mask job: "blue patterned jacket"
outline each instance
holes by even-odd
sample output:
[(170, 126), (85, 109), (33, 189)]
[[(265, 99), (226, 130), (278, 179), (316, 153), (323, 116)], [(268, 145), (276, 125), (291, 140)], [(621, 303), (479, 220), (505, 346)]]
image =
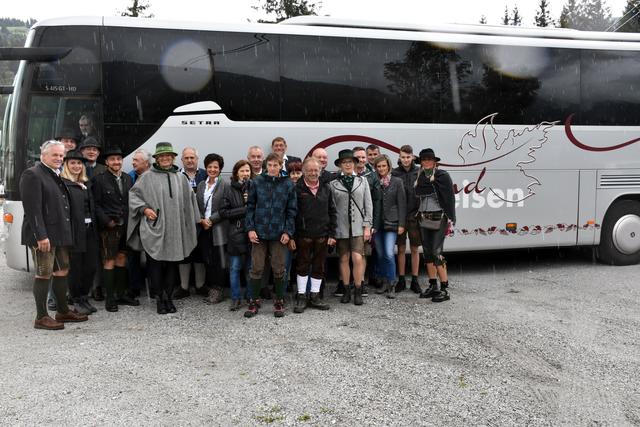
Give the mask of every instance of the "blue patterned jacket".
[(282, 234), (286, 233), (292, 238), (295, 231), (295, 221), (297, 210), (297, 202), (295, 189), (291, 180), (281, 173), (279, 177), (271, 177), (265, 172), (253, 179), (248, 196), (246, 220), (245, 224), (247, 232), (256, 231), (260, 240), (279, 240)]

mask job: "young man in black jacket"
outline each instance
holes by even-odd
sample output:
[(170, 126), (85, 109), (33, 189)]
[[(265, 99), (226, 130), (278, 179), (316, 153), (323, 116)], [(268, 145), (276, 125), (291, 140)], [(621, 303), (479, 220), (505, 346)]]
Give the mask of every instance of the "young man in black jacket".
[[(69, 248), (73, 243), (70, 197), (68, 190), (59, 175), (65, 152), (65, 148), (63, 142), (51, 140), (44, 143), (41, 147), (41, 162), (35, 166), (25, 170), (21, 177), (19, 186), (24, 208), (24, 218), (22, 230), (22, 243), (31, 249), (36, 271), (33, 290), (36, 303), (37, 315), (34, 325), (37, 329), (55, 330), (64, 329), (64, 322), (79, 322), (87, 320), (87, 316), (77, 314), (70, 310), (67, 304), (69, 261)], [(48, 315), (47, 306), (48, 285), (53, 275), (52, 289), (58, 301), (55, 320)]]
[(410, 288), (414, 292), (418, 294), (422, 293), (418, 278), (420, 263), (420, 259), (419, 248), (421, 244), (420, 229), (417, 222), (416, 215), (418, 209), (418, 205), (414, 188), (420, 167), (414, 163), (415, 157), (413, 153), (413, 148), (409, 145), (404, 145), (400, 148), (399, 161), (399, 166), (392, 171), (392, 175), (401, 178), (403, 182), (406, 195), (406, 212), (407, 212), (405, 232), (397, 237), (397, 243), (398, 250), (397, 260), (399, 279), (396, 285), (396, 292), (400, 292), (406, 288), (405, 276), (406, 268), (406, 243), (408, 234), (411, 256), (411, 272), (412, 276)]
[(126, 269), (127, 252), (126, 247), (126, 238), (128, 214), (128, 193), (133, 184), (130, 176), (122, 171), (122, 151), (118, 148), (112, 148), (105, 151), (105, 161), (108, 168), (105, 172), (94, 177), (92, 181), (92, 188), (100, 238), (103, 270), (102, 271), (102, 283), (106, 292), (105, 310), (113, 312), (118, 311), (118, 304), (135, 306), (139, 305), (139, 301), (130, 295), (128, 287), (128, 273)]
[[(331, 190), (328, 185), (320, 180), (321, 168), (320, 164), (315, 158), (307, 158), (303, 164), (303, 176), (296, 185), (297, 212), (296, 221), (296, 232), (294, 238), (289, 243), (290, 250), (298, 250), (297, 267), (297, 285), (298, 289), (294, 313), (302, 313), (306, 307), (322, 310), (328, 310), (329, 306), (321, 302), (319, 294), (322, 282), (325, 277), (325, 266), (328, 246), (335, 246), (336, 216), (336, 209)], [(309, 297), (305, 298), (310, 274), (311, 290)]]

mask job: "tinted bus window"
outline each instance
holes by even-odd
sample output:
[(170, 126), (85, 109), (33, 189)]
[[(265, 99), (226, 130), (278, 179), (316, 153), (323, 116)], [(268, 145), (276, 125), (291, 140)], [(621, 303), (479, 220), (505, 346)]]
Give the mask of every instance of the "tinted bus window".
[(640, 122), (640, 80), (637, 73), (640, 68), (640, 53), (636, 52), (616, 51), (612, 52), (596, 51), (583, 51), (581, 64), (582, 76), (581, 84), (582, 98), (582, 112), (580, 118), (581, 124), (596, 125), (630, 125), (637, 126)]
[(124, 28), (105, 28), (104, 71), (105, 132), (108, 138), (117, 139), (123, 147), (124, 151), (129, 152), (152, 134), (177, 107), (194, 102), (210, 100), (217, 102), (232, 120), (277, 120), (279, 116), (279, 80), (277, 54), (277, 37), (275, 42), (268, 36), (254, 34)]
[(106, 108), (109, 112), (106, 121), (112, 123), (162, 123), (175, 108), (189, 103), (208, 100), (218, 102), (229, 117), (248, 120), (272, 120), (278, 117), (278, 82), (277, 43), (268, 36), (254, 34), (118, 28), (105, 28), (104, 74), (105, 78), (105, 103), (118, 108)]
[(442, 68), (443, 84), (442, 111), (441, 121), (447, 123), (473, 123), (490, 114), (497, 113), (496, 123), (523, 124), (531, 124), (547, 121), (561, 120), (570, 114), (578, 111), (580, 95), (579, 81), (580, 75), (579, 52), (575, 50), (514, 46), (474, 45), (452, 47)]
[(281, 36), (282, 102), (282, 110), (283, 120), (306, 121), (403, 122), (422, 121), (416, 116), (415, 99), (405, 97), (404, 81), (397, 85), (397, 76), (386, 76), (386, 65), (397, 63), (404, 59), (412, 43), (407, 41), (353, 39), (334, 37), (298, 36)]
[(70, 54), (58, 61), (43, 63), (39, 63), (35, 66), (33, 83), (30, 91), (65, 96), (83, 94), (99, 94), (101, 89), (99, 29), (94, 27), (42, 27), (37, 29), (33, 45), (39, 46), (62, 47), (72, 47)]

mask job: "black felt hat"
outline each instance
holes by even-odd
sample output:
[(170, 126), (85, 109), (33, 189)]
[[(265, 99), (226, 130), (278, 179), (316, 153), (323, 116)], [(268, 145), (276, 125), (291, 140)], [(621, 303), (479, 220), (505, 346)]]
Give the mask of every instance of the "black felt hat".
[(56, 140), (67, 139), (72, 139), (77, 143), (75, 144), (79, 143), (81, 138), (79, 134), (74, 130), (70, 128), (66, 128), (59, 132), (58, 134), (55, 138)]
[(73, 159), (80, 160), (84, 161), (85, 159), (81, 152), (77, 150), (70, 150), (65, 154), (64, 161), (70, 160)]
[(122, 150), (118, 147), (109, 147), (107, 148), (106, 148), (104, 154), (103, 152), (103, 156), (105, 159), (112, 155), (117, 155), (121, 156), (123, 155)]
[(346, 150), (341, 150), (338, 155), (338, 157), (334, 162), (335, 165), (339, 167), (342, 161), (348, 159), (352, 159), (356, 165), (357, 164), (359, 163), (358, 159), (354, 156), (353, 150), (349, 149), (344, 149)]
[(79, 149), (82, 149), (88, 147), (94, 147), (99, 149), (100, 151), (102, 148), (102, 146), (100, 142), (95, 138), (91, 137), (86, 137), (81, 143)]
[(427, 148), (421, 150), (418, 157), (414, 161), (419, 164), (423, 160), (433, 160), (437, 162), (441, 160), (440, 158), (436, 156), (434, 150), (431, 148)]

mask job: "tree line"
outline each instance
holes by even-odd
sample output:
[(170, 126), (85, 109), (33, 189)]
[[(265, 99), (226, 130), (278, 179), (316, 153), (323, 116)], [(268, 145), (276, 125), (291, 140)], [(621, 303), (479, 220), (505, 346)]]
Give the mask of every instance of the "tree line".
[[(550, 12), (549, 0), (540, 0), (532, 24), (539, 27), (554, 27), (575, 29), (589, 31), (640, 32), (640, 0), (629, 0), (618, 18), (613, 18), (611, 11), (604, 0), (566, 0), (558, 19), (553, 19)], [(524, 19), (516, 5), (511, 10), (507, 4), (500, 21), (502, 25), (523, 26)], [(481, 24), (487, 24), (487, 19), (484, 14), (480, 19)]]

